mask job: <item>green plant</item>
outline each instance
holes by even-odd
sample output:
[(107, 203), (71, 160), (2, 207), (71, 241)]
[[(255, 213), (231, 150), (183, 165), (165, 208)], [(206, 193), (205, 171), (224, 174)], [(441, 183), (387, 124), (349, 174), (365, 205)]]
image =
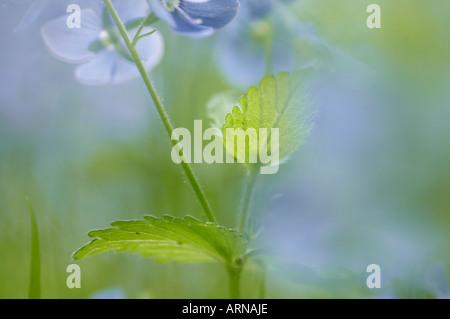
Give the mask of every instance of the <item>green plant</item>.
[[(240, 298), (240, 276), (245, 265), (262, 254), (262, 250), (257, 248), (247, 234), (247, 222), (248, 210), (254, 185), (261, 168), (269, 164), (260, 157), (262, 148), (268, 153), (279, 152), (276, 165), (297, 149), (310, 129), (304, 90), (305, 72), (292, 74), (281, 72), (277, 76), (267, 75), (258, 86), (252, 86), (240, 100), (240, 106), (235, 106), (224, 120), (223, 131), (223, 145), (226, 151), (231, 154), (246, 167), (248, 183), (243, 195), (244, 201), (242, 212), (238, 218), (238, 231), (219, 225), (208, 201), (189, 163), (185, 160), (181, 160), (182, 167), (204, 211), (207, 221), (201, 221), (192, 217), (178, 218), (167, 216), (163, 218), (146, 216), (144, 220), (118, 221), (112, 223), (112, 228), (92, 231), (88, 235), (94, 239), (74, 253), (74, 259), (80, 259), (90, 255), (107, 251), (134, 252), (161, 262), (171, 261), (182, 262), (202, 262), (215, 261), (223, 264), (229, 274), (230, 298)], [(136, 35), (132, 40), (110, 0), (104, 0), (106, 6), (118, 28), (133, 61), (136, 65), (154, 103), (170, 139), (174, 132), (174, 128), (137, 51), (136, 46), (141, 37), (142, 26), (153, 20), (151, 16), (144, 19)], [(234, 136), (227, 135), (227, 129), (234, 129)], [(261, 128), (270, 129), (270, 133), (262, 134)], [(276, 129), (277, 139), (272, 136), (272, 129)], [(250, 157), (258, 158), (256, 162), (250, 162)], [(177, 141), (172, 139), (173, 146), (177, 148)], [(245, 142), (237, 143), (238, 138)]]

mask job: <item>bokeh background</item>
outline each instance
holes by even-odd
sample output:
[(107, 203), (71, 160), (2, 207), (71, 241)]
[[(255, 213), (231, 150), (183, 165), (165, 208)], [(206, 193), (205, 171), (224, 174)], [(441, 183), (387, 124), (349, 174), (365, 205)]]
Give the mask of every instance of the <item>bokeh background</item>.
[[(252, 215), (260, 230), (259, 244), (271, 246), (275, 252), (267, 274), (267, 298), (449, 298), (450, 189), (450, 2), (446, 0), (376, 0), (382, 10), (382, 29), (369, 29), (366, 25), (366, 6), (376, 1), (354, 0), (298, 0), (288, 4), (273, 0), (274, 8), (264, 20), (274, 32), (277, 48), (283, 48), (278, 68), (312, 66), (316, 81), (310, 92), (316, 112), (313, 129), (307, 141), (275, 175), (260, 177), (253, 199)], [(66, 266), (74, 262), (70, 255), (88, 240), (87, 231), (104, 227), (116, 219), (137, 219), (147, 214), (204, 217), (182, 170), (170, 160), (170, 143), (140, 78), (118, 85), (88, 86), (75, 81), (72, 65), (57, 60), (48, 53), (40, 34), (40, 27), (47, 21), (65, 14), (66, 5), (75, 1), (54, 1), (31, 26), (19, 32), (14, 31), (29, 5), (27, 1), (2, 1), (0, 9), (0, 298), (26, 298), (29, 278), (30, 224), (25, 198), (29, 199), (36, 212), (40, 233), (42, 260), (42, 298), (90, 298), (99, 293), (125, 298), (219, 298), (228, 296), (225, 270), (217, 264), (162, 264), (130, 254), (102, 254), (77, 262), (82, 268), (82, 289), (66, 288)], [(238, 48), (229, 47), (230, 31), (246, 21), (239, 17), (232, 25), (203, 40), (186, 39), (172, 33), (166, 25), (158, 24), (165, 41), (165, 57), (151, 74), (176, 127), (192, 128), (194, 119), (208, 120), (208, 102), (214, 95), (232, 90), (243, 94), (249, 80), (259, 76), (256, 71), (229, 64)], [(194, 164), (197, 172), (221, 224), (233, 227), (240, 204), (243, 185), (243, 168), (238, 165)], [(382, 273), (382, 288), (368, 290), (366, 266), (373, 263), (380, 264)], [(243, 297), (256, 297), (254, 273), (248, 271), (243, 274)]]

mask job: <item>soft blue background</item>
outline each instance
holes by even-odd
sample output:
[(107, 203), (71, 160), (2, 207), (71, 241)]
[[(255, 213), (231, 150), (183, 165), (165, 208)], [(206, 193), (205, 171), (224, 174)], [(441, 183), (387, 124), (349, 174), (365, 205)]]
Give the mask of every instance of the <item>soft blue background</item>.
[[(335, 0), (295, 1), (290, 10), (298, 22), (311, 23), (322, 45), (303, 40), (292, 49), (295, 56), (306, 63), (317, 60), (316, 69), (317, 81), (310, 93), (317, 112), (314, 127), (306, 143), (275, 176), (264, 176), (259, 179), (252, 207), (262, 225), (261, 241), (274, 248), (275, 257), (268, 271), (267, 297), (289, 297), (448, 297), (450, 204), (450, 26), (448, 1), (376, 1), (382, 8), (382, 30), (369, 30), (365, 25), (367, 1)], [(106, 227), (112, 220), (141, 218), (144, 214), (204, 217), (179, 167), (170, 161), (170, 144), (140, 78), (120, 85), (86, 86), (75, 82), (73, 72), (74, 66), (58, 61), (49, 54), (40, 37), (40, 26), (46, 21), (64, 14), (66, 4), (62, 2), (47, 9), (40, 18), (24, 31), (13, 32), (28, 5), (1, 0), (0, 13), (0, 298), (24, 298), (27, 294), (30, 240), (28, 214), (24, 198), (29, 198), (37, 213), (41, 239), (42, 261), (42, 289), (44, 298), (87, 298), (112, 287), (113, 296), (175, 298), (227, 297), (226, 272), (217, 265), (184, 265), (160, 264), (128, 254), (104, 254), (81, 261), (83, 289), (69, 290), (66, 286), (66, 269), (73, 251), (88, 241), (87, 231)], [(172, 34), (167, 26), (160, 25), (165, 39), (166, 51), (163, 61), (151, 74), (176, 126), (192, 128), (194, 119), (207, 120), (206, 102), (215, 94), (232, 89), (244, 93), (243, 87), (221, 71), (226, 66), (216, 51), (227, 29), (206, 40), (190, 40)], [(202, 165), (194, 165), (222, 224), (233, 227), (240, 202), (243, 168), (233, 165)], [(365, 285), (367, 264), (378, 263), (382, 270), (382, 289), (370, 290)], [(255, 297), (253, 273), (244, 273), (243, 297)]]

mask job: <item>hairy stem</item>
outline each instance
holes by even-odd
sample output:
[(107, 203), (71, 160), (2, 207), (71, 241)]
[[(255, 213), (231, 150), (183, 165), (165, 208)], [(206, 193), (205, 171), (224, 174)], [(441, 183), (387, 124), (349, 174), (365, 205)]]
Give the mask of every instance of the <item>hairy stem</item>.
[(241, 268), (236, 268), (232, 266), (227, 266), (227, 270), (229, 277), (229, 287), (230, 299), (239, 299), (240, 297), (240, 282)]
[[(112, 5), (111, 0), (104, 0), (105, 5), (116, 24), (122, 37), (126, 44), (130, 52), (132, 58), (138, 69), (156, 107), (160, 117), (172, 143), (175, 146), (178, 142), (172, 139), (172, 135), (174, 130), (169, 118), (152, 82), (138, 53), (135, 46), (129, 36), (126, 29), (113, 5)], [(190, 166), (186, 161), (182, 161), (181, 164), (188, 179), (205, 213), (208, 220), (215, 223), (216, 221), (215, 217), (195, 174)]]
[[(144, 18), (139, 26), (138, 30), (136, 32), (134, 37), (132, 41), (132, 45), (135, 46), (139, 40), (145, 36), (147, 36), (146, 35), (142, 36), (141, 34), (143, 30), (145, 27), (146, 26), (152, 23), (157, 21), (157, 17), (152, 13), (151, 13), (145, 18)], [(156, 31), (157, 30), (153, 30), (152, 32), (147, 33), (147, 35), (150, 35), (152, 33)]]
[(249, 207), (251, 198), (257, 175), (258, 175), (258, 169), (256, 168), (251, 168), (247, 179), (247, 183), (245, 187), (245, 189), (243, 205), (240, 217), (239, 226), (238, 230), (242, 233), (246, 232), (246, 227), (247, 223)]

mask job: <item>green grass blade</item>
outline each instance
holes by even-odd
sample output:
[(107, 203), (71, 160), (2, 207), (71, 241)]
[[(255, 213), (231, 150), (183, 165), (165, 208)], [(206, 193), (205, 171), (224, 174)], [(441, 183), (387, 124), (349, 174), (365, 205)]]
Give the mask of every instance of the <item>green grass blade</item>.
[(31, 249), (30, 268), (30, 272), (29, 293), (28, 295), (29, 299), (40, 299), (41, 295), (41, 282), (40, 269), (41, 265), (40, 256), (39, 240), (38, 229), (36, 218), (33, 208), (29, 202), (27, 201), (29, 211), (30, 215), (31, 229)]

